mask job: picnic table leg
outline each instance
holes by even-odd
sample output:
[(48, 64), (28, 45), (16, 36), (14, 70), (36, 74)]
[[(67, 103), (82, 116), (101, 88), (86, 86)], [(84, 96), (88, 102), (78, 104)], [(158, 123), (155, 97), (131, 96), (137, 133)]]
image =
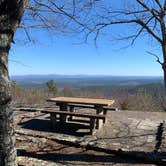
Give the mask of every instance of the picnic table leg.
[[(99, 105), (97, 105), (95, 106), (96, 110), (96, 114), (98, 115), (99, 114), (103, 114), (103, 107)], [(101, 128), (102, 124), (103, 121), (100, 119), (96, 119), (96, 129), (97, 129)]]
[(90, 118), (90, 134), (93, 135), (93, 132), (95, 123), (95, 119), (94, 118)]
[[(67, 103), (61, 103), (59, 104), (60, 108), (60, 111), (68, 111), (68, 107)], [(60, 122), (65, 123), (66, 121), (66, 115), (60, 115)]]
[[(104, 108), (103, 115), (106, 115), (107, 114), (107, 110), (105, 109)], [(106, 123), (106, 119), (104, 119), (103, 122), (104, 125)]]
[[(69, 109), (70, 112), (74, 112), (74, 106), (70, 106)], [(68, 119), (70, 122), (72, 120), (72, 116), (71, 115)]]
[(50, 113), (51, 124), (53, 128), (54, 127), (55, 127), (57, 120), (56, 114), (54, 113)]

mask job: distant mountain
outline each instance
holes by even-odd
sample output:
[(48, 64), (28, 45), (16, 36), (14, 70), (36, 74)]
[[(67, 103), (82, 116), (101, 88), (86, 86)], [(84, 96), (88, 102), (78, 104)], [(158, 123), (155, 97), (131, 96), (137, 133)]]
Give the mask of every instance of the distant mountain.
[(95, 75), (64, 75), (53, 74), (49, 75), (31, 75), (15, 76), (11, 76), (11, 80), (14, 80), (18, 83), (17, 84), (23, 87), (34, 88), (45, 88), (46, 85), (45, 85), (48, 80), (53, 79), (61, 89), (62, 87), (67, 86), (68, 86), (79, 89), (77, 88), (95, 87), (100, 88), (104, 87), (104, 90), (107, 86), (108, 87), (112, 89), (114, 87), (130, 87), (130, 88), (138, 86), (143, 86), (149, 84), (151, 84), (151, 86), (154, 84), (162, 84), (163, 80), (162, 81), (162, 77), (140, 76), (115, 76)]
[(103, 75), (82, 75), (84, 74), (76, 75), (66, 75), (54, 74), (50, 74), (48, 75), (15, 75), (11, 76), (11, 79), (17, 80), (30, 79), (49, 79), (53, 78), (51, 79), (64, 78), (92, 78), (92, 79), (96, 78), (105, 79), (109, 79), (118, 81), (123, 80), (162, 80), (162, 77), (160, 76), (119, 76)]

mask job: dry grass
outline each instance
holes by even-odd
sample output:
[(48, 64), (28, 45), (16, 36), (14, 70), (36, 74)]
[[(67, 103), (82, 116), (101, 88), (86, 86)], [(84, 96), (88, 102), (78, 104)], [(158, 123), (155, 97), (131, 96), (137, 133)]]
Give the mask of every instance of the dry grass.
[(72, 88), (68, 87), (63, 90), (55, 95), (56, 94), (53, 94), (47, 90), (39, 89), (25, 89), (20, 87), (15, 84), (13, 85), (12, 86), (12, 90), (13, 102), (15, 103), (36, 104), (42, 104), (46, 102), (46, 99), (57, 96), (74, 97), (86, 97), (88, 98), (113, 99), (117, 102), (115, 102), (115, 106), (119, 107), (122, 110), (132, 110), (153, 111), (165, 111), (166, 109), (166, 97), (159, 95), (161, 96), (155, 96), (145, 91), (141, 91), (133, 94), (126, 92), (115, 94), (110, 94), (110, 96), (105, 94), (101, 92), (78, 91), (74, 91)]

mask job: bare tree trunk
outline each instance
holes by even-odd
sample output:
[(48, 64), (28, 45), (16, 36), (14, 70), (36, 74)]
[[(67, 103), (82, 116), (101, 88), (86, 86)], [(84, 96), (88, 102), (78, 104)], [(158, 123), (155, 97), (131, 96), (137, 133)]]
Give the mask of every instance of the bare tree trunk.
[(166, 90), (166, 43), (163, 43), (162, 47), (163, 59), (164, 59), (163, 62), (162, 67), (164, 75), (164, 86)]
[(10, 84), (8, 72), (8, 55), (10, 47), (10, 44), (13, 37), (13, 34), (11, 30), (7, 28), (6, 30), (5, 28), (1, 26), (6, 26), (5, 24), (1, 23), (0, 28), (0, 166), (13, 166), (17, 165), (16, 158), (15, 141), (14, 133), (13, 118), (13, 113), (11, 107), (11, 103)]
[[(13, 124), (13, 113), (11, 107), (10, 85), (8, 74), (8, 68), (7, 66), (8, 62), (7, 57), (8, 59), (8, 53), (4, 51), (2, 51), (2, 43), (3, 42), (0, 42), (0, 46), (1, 50), (0, 55), (0, 166), (4, 166), (9, 165), (13, 166), (17, 165), (16, 160), (16, 152), (14, 147), (15, 147), (14, 127)], [(0, 34), (0, 40), (2, 41), (4, 35)]]
[(163, 63), (163, 67), (164, 79), (164, 86), (166, 90), (166, 62)]
[(10, 82), (9, 78), (8, 69), (8, 56), (10, 48), (11, 43), (13, 39), (14, 34), (19, 24), (23, 14), (24, 9), (28, 2), (28, 0), (0, 0), (0, 166), (16, 166), (17, 164), (16, 158), (15, 141), (14, 131), (13, 120), (13, 114), (11, 106)]

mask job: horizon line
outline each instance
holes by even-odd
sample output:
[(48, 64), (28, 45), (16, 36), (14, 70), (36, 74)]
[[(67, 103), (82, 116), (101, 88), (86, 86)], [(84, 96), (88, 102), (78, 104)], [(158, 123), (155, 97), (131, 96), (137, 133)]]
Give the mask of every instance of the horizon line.
[(51, 75), (66, 76), (104, 76), (119, 77), (163, 77), (163, 75), (118, 75), (104, 74), (28, 74), (22, 75), (24, 74), (17, 74), (19, 75), (15, 74), (17, 75), (10, 75), (10, 77), (19, 76), (47, 76)]

